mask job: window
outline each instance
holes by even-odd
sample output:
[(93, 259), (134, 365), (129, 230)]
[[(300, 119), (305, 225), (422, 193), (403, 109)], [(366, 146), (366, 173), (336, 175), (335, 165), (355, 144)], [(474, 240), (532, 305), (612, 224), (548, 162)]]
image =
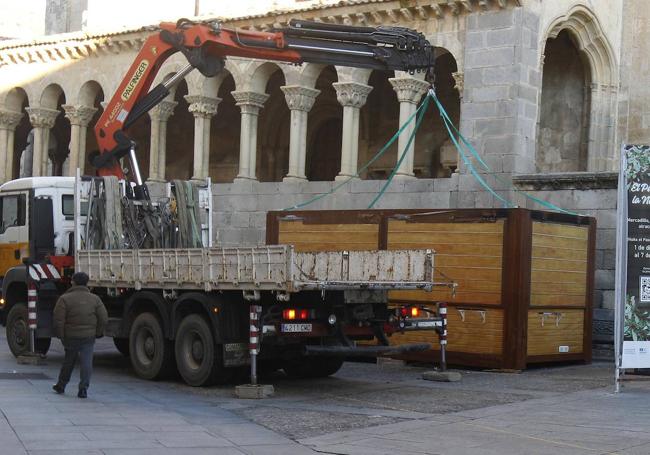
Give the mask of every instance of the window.
[(74, 199), (73, 195), (63, 195), (62, 198), (62, 211), (63, 215), (68, 216), (74, 216)]
[(5, 232), (7, 228), (14, 226), (24, 226), (26, 219), (25, 212), (26, 214), (26, 200), (25, 195), (12, 195), (10, 196), (5, 196), (0, 198), (0, 211), (1, 215), (0, 234)]
[[(68, 219), (68, 217), (74, 217), (74, 210), (75, 206), (74, 201), (74, 195), (62, 195), (62, 212), (64, 216)], [(86, 217), (88, 209), (88, 202), (81, 202), (81, 215)]]

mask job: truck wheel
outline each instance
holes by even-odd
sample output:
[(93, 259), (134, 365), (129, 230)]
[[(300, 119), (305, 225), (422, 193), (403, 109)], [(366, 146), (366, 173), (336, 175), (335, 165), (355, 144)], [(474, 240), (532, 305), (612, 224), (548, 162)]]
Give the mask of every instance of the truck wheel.
[(129, 348), (131, 363), (137, 375), (142, 378), (147, 379), (159, 379), (169, 375), (173, 367), (173, 349), (170, 341), (165, 339), (161, 325), (157, 317), (151, 313), (142, 313), (136, 317), (131, 327), (129, 339)]
[[(17, 357), (29, 352), (30, 336), (29, 331), (27, 306), (23, 303), (16, 303), (11, 309), (8, 314), (6, 324), (6, 336), (9, 347), (13, 355)], [(35, 350), (40, 353), (45, 354), (48, 352), (51, 342), (51, 338), (37, 338), (36, 343)]]
[(178, 371), (185, 382), (192, 386), (200, 386), (226, 382), (229, 378), (229, 371), (225, 369), (223, 365), (221, 345), (215, 345), (211, 330), (206, 320), (198, 314), (192, 314), (185, 317), (181, 322), (176, 335), (175, 346), (175, 354)]
[(305, 357), (285, 363), (283, 368), (288, 377), (295, 378), (317, 378), (326, 377), (336, 373), (341, 367), (343, 363), (343, 358), (337, 357)]
[(127, 338), (113, 338), (113, 341), (116, 348), (123, 356), (128, 357), (130, 353), (129, 348), (129, 339)]

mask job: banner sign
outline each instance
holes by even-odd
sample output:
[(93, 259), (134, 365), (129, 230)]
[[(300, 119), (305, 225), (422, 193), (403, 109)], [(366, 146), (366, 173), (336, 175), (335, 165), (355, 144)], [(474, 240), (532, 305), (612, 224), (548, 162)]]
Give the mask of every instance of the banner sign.
[(622, 150), (622, 162), (619, 189), (619, 218), (621, 218), (619, 225), (619, 236), (623, 238), (619, 245), (619, 271), (620, 275), (619, 284), (622, 288), (618, 293), (622, 301), (618, 312), (623, 320), (623, 342), (620, 368), (650, 368), (650, 146), (640, 145), (625, 145)]

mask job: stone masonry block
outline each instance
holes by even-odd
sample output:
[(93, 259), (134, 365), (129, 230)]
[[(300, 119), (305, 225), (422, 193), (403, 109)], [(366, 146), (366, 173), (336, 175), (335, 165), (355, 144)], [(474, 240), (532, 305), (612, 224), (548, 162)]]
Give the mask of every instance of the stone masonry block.
[(497, 11), (478, 13), (476, 19), (476, 28), (478, 29), (487, 30), (510, 27), (514, 24), (514, 14), (512, 9), (506, 9)]
[(260, 182), (256, 185), (256, 191), (260, 194), (277, 194), (279, 191), (280, 182)]
[(266, 224), (266, 220), (267, 212), (254, 212), (250, 213), (250, 227), (261, 229), (265, 228)]
[(484, 81), (483, 77), (484, 71), (488, 71), (486, 69), (478, 68), (473, 69), (469, 68), (464, 71), (464, 87), (468, 88), (479, 87), (484, 86)]
[(493, 102), (484, 103), (474, 102), (466, 103), (463, 108), (462, 114), (465, 119), (491, 118), (497, 116), (497, 104)]
[(596, 238), (596, 248), (603, 249), (607, 249), (614, 250), (616, 243), (616, 229), (597, 229)]
[(601, 308), (605, 309), (609, 309), (611, 310), (615, 309), (615, 291), (613, 290), (609, 290), (607, 291), (603, 291), (602, 294), (602, 301)]
[(480, 51), (468, 51), (466, 54), (466, 58), (465, 63), (467, 68), (493, 67), (508, 66), (514, 64), (515, 60), (515, 56), (514, 47), (501, 47)]
[(241, 230), (237, 229), (223, 229), (218, 231), (218, 241), (221, 246), (226, 247), (233, 247), (242, 245), (242, 235)]
[(418, 179), (416, 180), (404, 181), (404, 188), (405, 192), (414, 193), (426, 193), (434, 191), (434, 179)]
[(453, 173), (450, 178), (440, 178), (434, 179), (434, 191), (439, 192), (458, 191), (458, 185), (460, 174), (458, 173)]
[(458, 208), (476, 208), (476, 192), (464, 191), (459, 191), (458, 196), (458, 200), (457, 202)]
[(501, 100), (506, 100), (509, 98), (510, 86), (501, 86), (495, 85), (493, 86), (488, 86), (470, 89), (469, 91), (470, 101), (477, 102), (493, 102)]
[(256, 211), (258, 206), (258, 196), (251, 194), (241, 194), (227, 197), (223, 197), (216, 203), (220, 203), (224, 211)]
[(494, 47), (507, 46), (512, 46), (517, 44), (520, 37), (517, 29), (513, 28), (507, 28), (503, 29), (490, 30), (485, 33), (486, 43), (488, 48)]
[(249, 212), (233, 212), (231, 219), (231, 223), (232, 227), (239, 227), (248, 228), (250, 225), (250, 217)]
[(596, 289), (613, 289), (614, 287), (615, 276), (612, 270), (595, 270), (595, 281), (594, 285)]
[(348, 191), (351, 193), (361, 193), (378, 192), (381, 188), (384, 182), (379, 180), (353, 180), (348, 186)]
[(432, 208), (436, 209), (441, 208), (451, 208), (450, 199), (450, 192), (430, 192), (428, 193), (423, 193), (419, 195), (419, 206), (423, 208)]
[(530, 30), (535, 32), (539, 32), (540, 20), (539, 15), (535, 12), (527, 9), (523, 13), (523, 25)]
[(475, 129), (475, 135), (479, 137), (494, 136), (501, 136), (511, 134), (515, 131), (515, 118), (494, 118), (492, 119), (480, 119), (475, 122), (474, 131)]
[(519, 78), (517, 71), (516, 72), (512, 66), (505, 66), (501, 67), (491, 67), (482, 69), (482, 80), (485, 85), (506, 85), (516, 83)]
[(468, 50), (484, 49), (486, 46), (486, 33), (483, 31), (478, 31), (474, 32), (469, 30), (465, 36), (465, 48)]
[(459, 191), (463, 192), (472, 191), (477, 191), (481, 189), (481, 185), (474, 176), (469, 173), (465, 174), (461, 174), (459, 177)]

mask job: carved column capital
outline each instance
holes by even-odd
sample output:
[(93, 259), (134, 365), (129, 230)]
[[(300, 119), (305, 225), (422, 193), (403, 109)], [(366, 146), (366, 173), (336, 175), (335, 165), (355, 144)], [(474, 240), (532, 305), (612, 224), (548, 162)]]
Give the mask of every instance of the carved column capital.
[(81, 105), (77, 106), (73, 105), (69, 105), (65, 104), (67, 105), (62, 105), (63, 110), (64, 108), (66, 118), (69, 120), (71, 125), (76, 125), (84, 127), (87, 127), (91, 120), (97, 109), (93, 107), (85, 106)]
[(464, 73), (459, 71), (460, 72), (456, 72), (452, 73), (452, 76), (455, 82), (455, 86), (454, 87), (458, 92), (460, 98), (462, 99), (463, 95), (464, 85)]
[(6, 110), (0, 110), (0, 129), (4, 129), (13, 131), (19, 123), (21, 119), (22, 119), (24, 115), (22, 112), (18, 112)]
[(166, 122), (173, 113), (175, 108), (179, 104), (175, 101), (164, 100), (149, 111), (148, 114), (153, 121), (157, 121)]
[(417, 104), (423, 95), (426, 93), (430, 86), (428, 82), (418, 79), (405, 77), (403, 78), (389, 78), (389, 81), (397, 95), (399, 102), (404, 103)]
[(188, 111), (192, 113), (196, 117), (210, 118), (217, 113), (218, 106), (222, 99), (220, 98), (213, 98), (200, 95), (186, 95), (184, 97), (188, 104)]
[(332, 84), (336, 91), (338, 101), (343, 107), (348, 106), (356, 108), (360, 108), (364, 106), (367, 100), (368, 95), (374, 87), (356, 82), (337, 82)]
[(249, 91), (235, 91), (231, 93), (236, 102), (236, 105), (240, 107), (242, 114), (248, 114), (257, 115), (264, 104), (269, 99), (269, 94)]
[(280, 87), (284, 94), (288, 106), (290, 110), (296, 110), (306, 112), (310, 111), (320, 91), (312, 88), (296, 85), (292, 85), (288, 86), (284, 86)]
[(29, 117), (31, 125), (35, 128), (45, 128), (49, 129), (53, 127), (56, 119), (60, 112), (60, 111), (52, 109), (47, 108), (33, 107), (26, 107), (25, 109)]

